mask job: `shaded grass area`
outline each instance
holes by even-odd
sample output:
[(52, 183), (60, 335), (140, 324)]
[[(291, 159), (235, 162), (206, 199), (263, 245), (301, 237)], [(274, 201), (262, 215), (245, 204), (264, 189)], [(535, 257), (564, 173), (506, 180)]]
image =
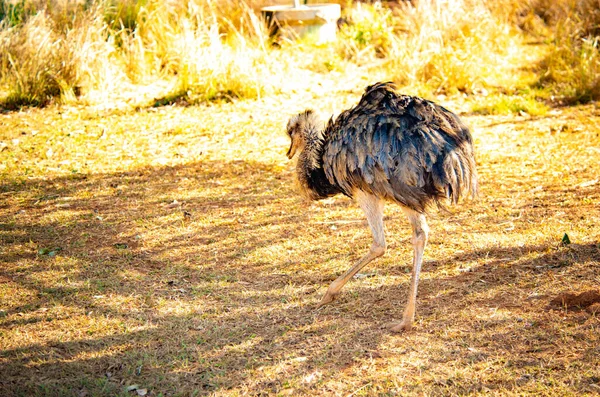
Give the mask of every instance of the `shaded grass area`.
[[(597, 207), (600, 197), (598, 154), (600, 109), (595, 105), (554, 110), (542, 117), (466, 115), (466, 121), (473, 126), (481, 181), (481, 200), (429, 217), (432, 231), (419, 293), (416, 331), (398, 335), (388, 334), (383, 325), (401, 317), (408, 287), (412, 251), (408, 225), (399, 209), (389, 205), (386, 211), (387, 254), (370, 266), (364, 278), (350, 282), (336, 303), (319, 311), (313, 310), (328, 285), (371, 245), (369, 232), (360, 211), (345, 198), (334, 198), (308, 207), (294, 191), (292, 167), (284, 156), (286, 145), (280, 99), (271, 101), (111, 112), (72, 108), (50, 109), (2, 115), (2, 182), (0, 186), (0, 389), (3, 395), (132, 395), (126, 389), (134, 384), (154, 395), (375, 395), (451, 395), (474, 394), (513, 395), (583, 395), (596, 393), (600, 382), (598, 316), (580, 308), (549, 308), (548, 303), (561, 292), (596, 289), (600, 283), (600, 233)], [(326, 111), (349, 98), (313, 96), (312, 105)], [(561, 245), (563, 233), (569, 234), (572, 244)], [(293, 113), (296, 101), (284, 104)]]

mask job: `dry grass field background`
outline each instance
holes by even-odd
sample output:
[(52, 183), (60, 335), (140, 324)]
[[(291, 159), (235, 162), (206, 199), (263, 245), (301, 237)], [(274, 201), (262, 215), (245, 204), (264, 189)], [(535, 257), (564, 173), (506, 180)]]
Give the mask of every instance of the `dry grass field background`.
[[(495, 9), (489, 12), (512, 26), (505, 49), (478, 59), (498, 62), (490, 74), (457, 75), (460, 64), (446, 65), (441, 58), (422, 59), (425, 50), (408, 61), (430, 65), (411, 75), (401, 68), (400, 37), (416, 47), (419, 35), (404, 37), (392, 10), (362, 5), (380, 19), (377, 29), (360, 32), (389, 32), (389, 36), (361, 39), (346, 29), (335, 46), (284, 43), (272, 49), (253, 34), (243, 34), (244, 47), (222, 31), (220, 52), (193, 55), (222, 60), (244, 50), (240, 65), (253, 65), (250, 75), (230, 62), (213, 69), (212, 81), (201, 81), (207, 70), (177, 69), (184, 60), (172, 58), (163, 65), (146, 52), (146, 71), (102, 68), (108, 78), (91, 85), (75, 79), (76, 90), (64, 84), (37, 97), (19, 89), (12, 70), (3, 69), (5, 111), (0, 118), (0, 396), (172, 396), (303, 395), (352, 396), (393, 395), (597, 395), (600, 391), (600, 110), (597, 99), (598, 46), (587, 35), (577, 54), (566, 53), (563, 40), (554, 40), (557, 10), (540, 0), (538, 13), (520, 13), (517, 21)], [(383, 325), (401, 317), (409, 283), (412, 253), (409, 225), (398, 207), (386, 206), (387, 252), (347, 285), (336, 302), (317, 311), (316, 305), (330, 283), (371, 245), (370, 233), (361, 211), (347, 198), (337, 197), (313, 204), (305, 203), (294, 188), (294, 164), (284, 156), (289, 144), (284, 128), (289, 116), (308, 107), (328, 116), (355, 104), (366, 85), (388, 78), (400, 83), (406, 92), (423, 94), (458, 112), (473, 131), (480, 179), (480, 198), (429, 216), (431, 229), (419, 291), (415, 330), (391, 335)], [(468, 48), (469, 35), (465, 33), (453, 45)], [(121, 37), (146, 40), (148, 32)], [(421, 38), (420, 48), (439, 48)], [(345, 14), (359, 13), (354, 6), (347, 6)], [(241, 25), (229, 25), (236, 33), (246, 29)], [(3, 38), (15, 33), (4, 25)]]

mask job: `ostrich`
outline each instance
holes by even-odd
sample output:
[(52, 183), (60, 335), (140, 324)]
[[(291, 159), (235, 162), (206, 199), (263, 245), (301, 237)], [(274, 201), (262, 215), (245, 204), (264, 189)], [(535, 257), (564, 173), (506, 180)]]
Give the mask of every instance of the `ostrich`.
[(426, 210), (434, 204), (443, 207), (442, 200), (449, 199), (454, 205), (464, 192), (475, 196), (477, 192), (477, 174), (470, 131), (455, 114), (436, 104), (421, 98), (398, 94), (392, 82), (374, 84), (367, 87), (358, 105), (341, 113), (335, 120), (331, 118), (325, 127), (312, 110), (307, 110), (291, 118), (286, 126), (291, 143), (287, 156), (290, 160), (298, 153), (296, 172), (301, 192), (311, 200), (319, 200), (341, 193), (355, 200), (366, 215), (374, 239), (369, 252), (358, 260), (347, 272), (332, 282), (317, 308), (335, 301), (343, 286), (361, 269), (374, 259), (383, 255), (386, 249), (383, 220), (384, 202), (389, 201), (399, 204), (412, 226), (412, 243), (414, 251), (410, 290), (402, 321), (390, 324), (390, 330), (396, 332), (411, 329), (414, 320), (418, 281), (429, 231), (425, 216)]

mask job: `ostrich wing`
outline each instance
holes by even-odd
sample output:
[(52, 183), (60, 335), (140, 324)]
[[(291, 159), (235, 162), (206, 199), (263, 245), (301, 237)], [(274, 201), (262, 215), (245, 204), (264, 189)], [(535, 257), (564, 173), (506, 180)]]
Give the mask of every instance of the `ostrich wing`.
[(472, 139), (468, 129), (461, 123), (457, 116), (440, 106), (420, 98), (399, 95), (383, 83), (373, 88), (369, 87), (358, 105), (354, 108), (342, 113), (336, 120), (329, 123), (325, 132), (326, 146), (323, 157), (325, 173), (330, 183), (339, 185), (344, 193), (351, 196), (356, 189), (397, 202), (420, 213), (432, 202), (446, 197), (456, 202), (464, 190), (475, 194), (476, 186), (475, 162), (473, 156)]

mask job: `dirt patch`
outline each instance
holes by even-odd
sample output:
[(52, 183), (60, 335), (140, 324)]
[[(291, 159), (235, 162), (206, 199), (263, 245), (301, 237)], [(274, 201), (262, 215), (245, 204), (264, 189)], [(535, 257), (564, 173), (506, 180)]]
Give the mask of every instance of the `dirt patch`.
[(596, 313), (600, 312), (600, 292), (594, 290), (591, 290), (580, 293), (581, 294), (563, 292), (549, 302), (550, 307), (579, 308), (585, 309), (591, 313)]

